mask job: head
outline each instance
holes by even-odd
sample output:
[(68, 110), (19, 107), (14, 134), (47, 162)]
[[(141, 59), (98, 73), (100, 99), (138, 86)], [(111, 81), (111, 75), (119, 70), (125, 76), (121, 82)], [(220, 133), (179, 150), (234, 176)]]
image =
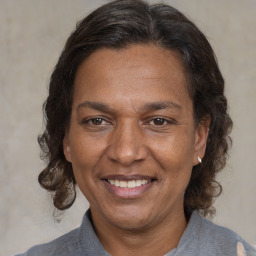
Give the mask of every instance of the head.
[(97, 9), (80, 22), (73, 33), (69, 37), (51, 77), (49, 88), (49, 95), (44, 105), (46, 125), (44, 133), (38, 139), (43, 153), (43, 157), (47, 162), (47, 167), (39, 174), (39, 183), (46, 189), (52, 192), (54, 205), (61, 210), (69, 208), (74, 202), (76, 195), (75, 189), (76, 185), (76, 180), (71, 162), (66, 159), (63, 148), (63, 142), (70, 126), (75, 88), (75, 81), (79, 70), (84, 62), (94, 54), (102, 49), (121, 51), (133, 46), (146, 46), (150, 45), (173, 53), (181, 64), (185, 75), (187, 91), (192, 103), (194, 127), (207, 126), (209, 130), (207, 141), (202, 163), (193, 166), (190, 178), (184, 194), (184, 211), (188, 217), (195, 209), (205, 216), (213, 213), (213, 199), (221, 193), (221, 186), (215, 179), (218, 172), (225, 166), (230, 139), (228, 135), (232, 126), (232, 122), (227, 112), (227, 103), (224, 93), (224, 81), (217, 64), (214, 53), (209, 43), (204, 35), (194, 24), (175, 8), (162, 4), (149, 4), (143, 1), (127, 0), (118, 0), (107, 4)]

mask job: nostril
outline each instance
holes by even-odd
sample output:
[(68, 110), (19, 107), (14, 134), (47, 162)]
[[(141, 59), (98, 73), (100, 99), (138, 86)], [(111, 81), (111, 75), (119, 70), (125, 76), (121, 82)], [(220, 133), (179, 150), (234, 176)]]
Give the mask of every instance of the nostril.
[(126, 142), (128, 143), (123, 143), (111, 144), (108, 148), (106, 152), (107, 157), (113, 161), (118, 162), (121, 164), (126, 165), (130, 165), (135, 162), (142, 161), (146, 159), (148, 153), (146, 148), (138, 143), (130, 143)]

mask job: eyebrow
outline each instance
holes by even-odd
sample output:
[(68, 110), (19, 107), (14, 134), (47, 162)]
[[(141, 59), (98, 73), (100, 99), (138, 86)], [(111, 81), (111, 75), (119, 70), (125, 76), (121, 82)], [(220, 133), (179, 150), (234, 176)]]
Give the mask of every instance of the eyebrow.
[[(155, 102), (147, 103), (138, 111), (143, 111), (148, 112), (165, 109), (179, 109), (183, 108), (178, 104), (172, 101), (164, 101), (162, 102)], [(89, 108), (97, 110), (103, 112), (115, 112), (113, 109), (106, 104), (97, 102), (88, 101), (84, 101), (77, 106), (77, 111), (82, 108)]]
[(173, 109), (172, 108), (180, 109), (182, 108), (181, 105), (178, 104), (172, 101), (165, 101), (161, 102), (154, 102), (145, 104), (142, 109), (145, 111), (149, 111), (147, 112), (153, 111), (165, 109), (171, 109), (169, 108)]
[(77, 111), (81, 108), (91, 108), (99, 111), (106, 112), (110, 112), (111, 110), (111, 108), (107, 105), (106, 104), (97, 102), (86, 101), (81, 103), (77, 106)]

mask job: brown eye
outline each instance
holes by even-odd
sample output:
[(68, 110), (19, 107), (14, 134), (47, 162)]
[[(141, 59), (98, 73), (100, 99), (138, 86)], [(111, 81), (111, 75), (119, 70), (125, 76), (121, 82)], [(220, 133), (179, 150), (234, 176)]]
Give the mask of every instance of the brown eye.
[(166, 121), (164, 118), (156, 118), (152, 120), (153, 124), (158, 126), (163, 125), (167, 122)]
[(103, 123), (103, 119), (101, 118), (94, 118), (90, 120), (93, 125), (101, 125)]

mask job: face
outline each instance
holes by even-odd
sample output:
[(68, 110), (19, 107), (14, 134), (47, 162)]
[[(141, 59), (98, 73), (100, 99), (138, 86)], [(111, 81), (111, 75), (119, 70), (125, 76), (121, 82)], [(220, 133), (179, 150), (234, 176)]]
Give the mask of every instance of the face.
[(184, 216), (183, 198), (184, 192), (189, 182), (193, 165), (198, 164), (197, 156), (203, 157), (208, 130), (203, 125), (195, 127), (193, 117), (193, 104), (187, 89), (187, 83), (182, 64), (177, 55), (169, 50), (151, 45), (134, 45), (121, 50), (101, 49), (96, 51), (80, 65), (75, 78), (71, 122), (63, 143), (65, 156), (72, 164), (75, 177), (79, 187), (89, 202), (94, 223), (126, 230), (141, 230), (159, 225), (179, 216)]

